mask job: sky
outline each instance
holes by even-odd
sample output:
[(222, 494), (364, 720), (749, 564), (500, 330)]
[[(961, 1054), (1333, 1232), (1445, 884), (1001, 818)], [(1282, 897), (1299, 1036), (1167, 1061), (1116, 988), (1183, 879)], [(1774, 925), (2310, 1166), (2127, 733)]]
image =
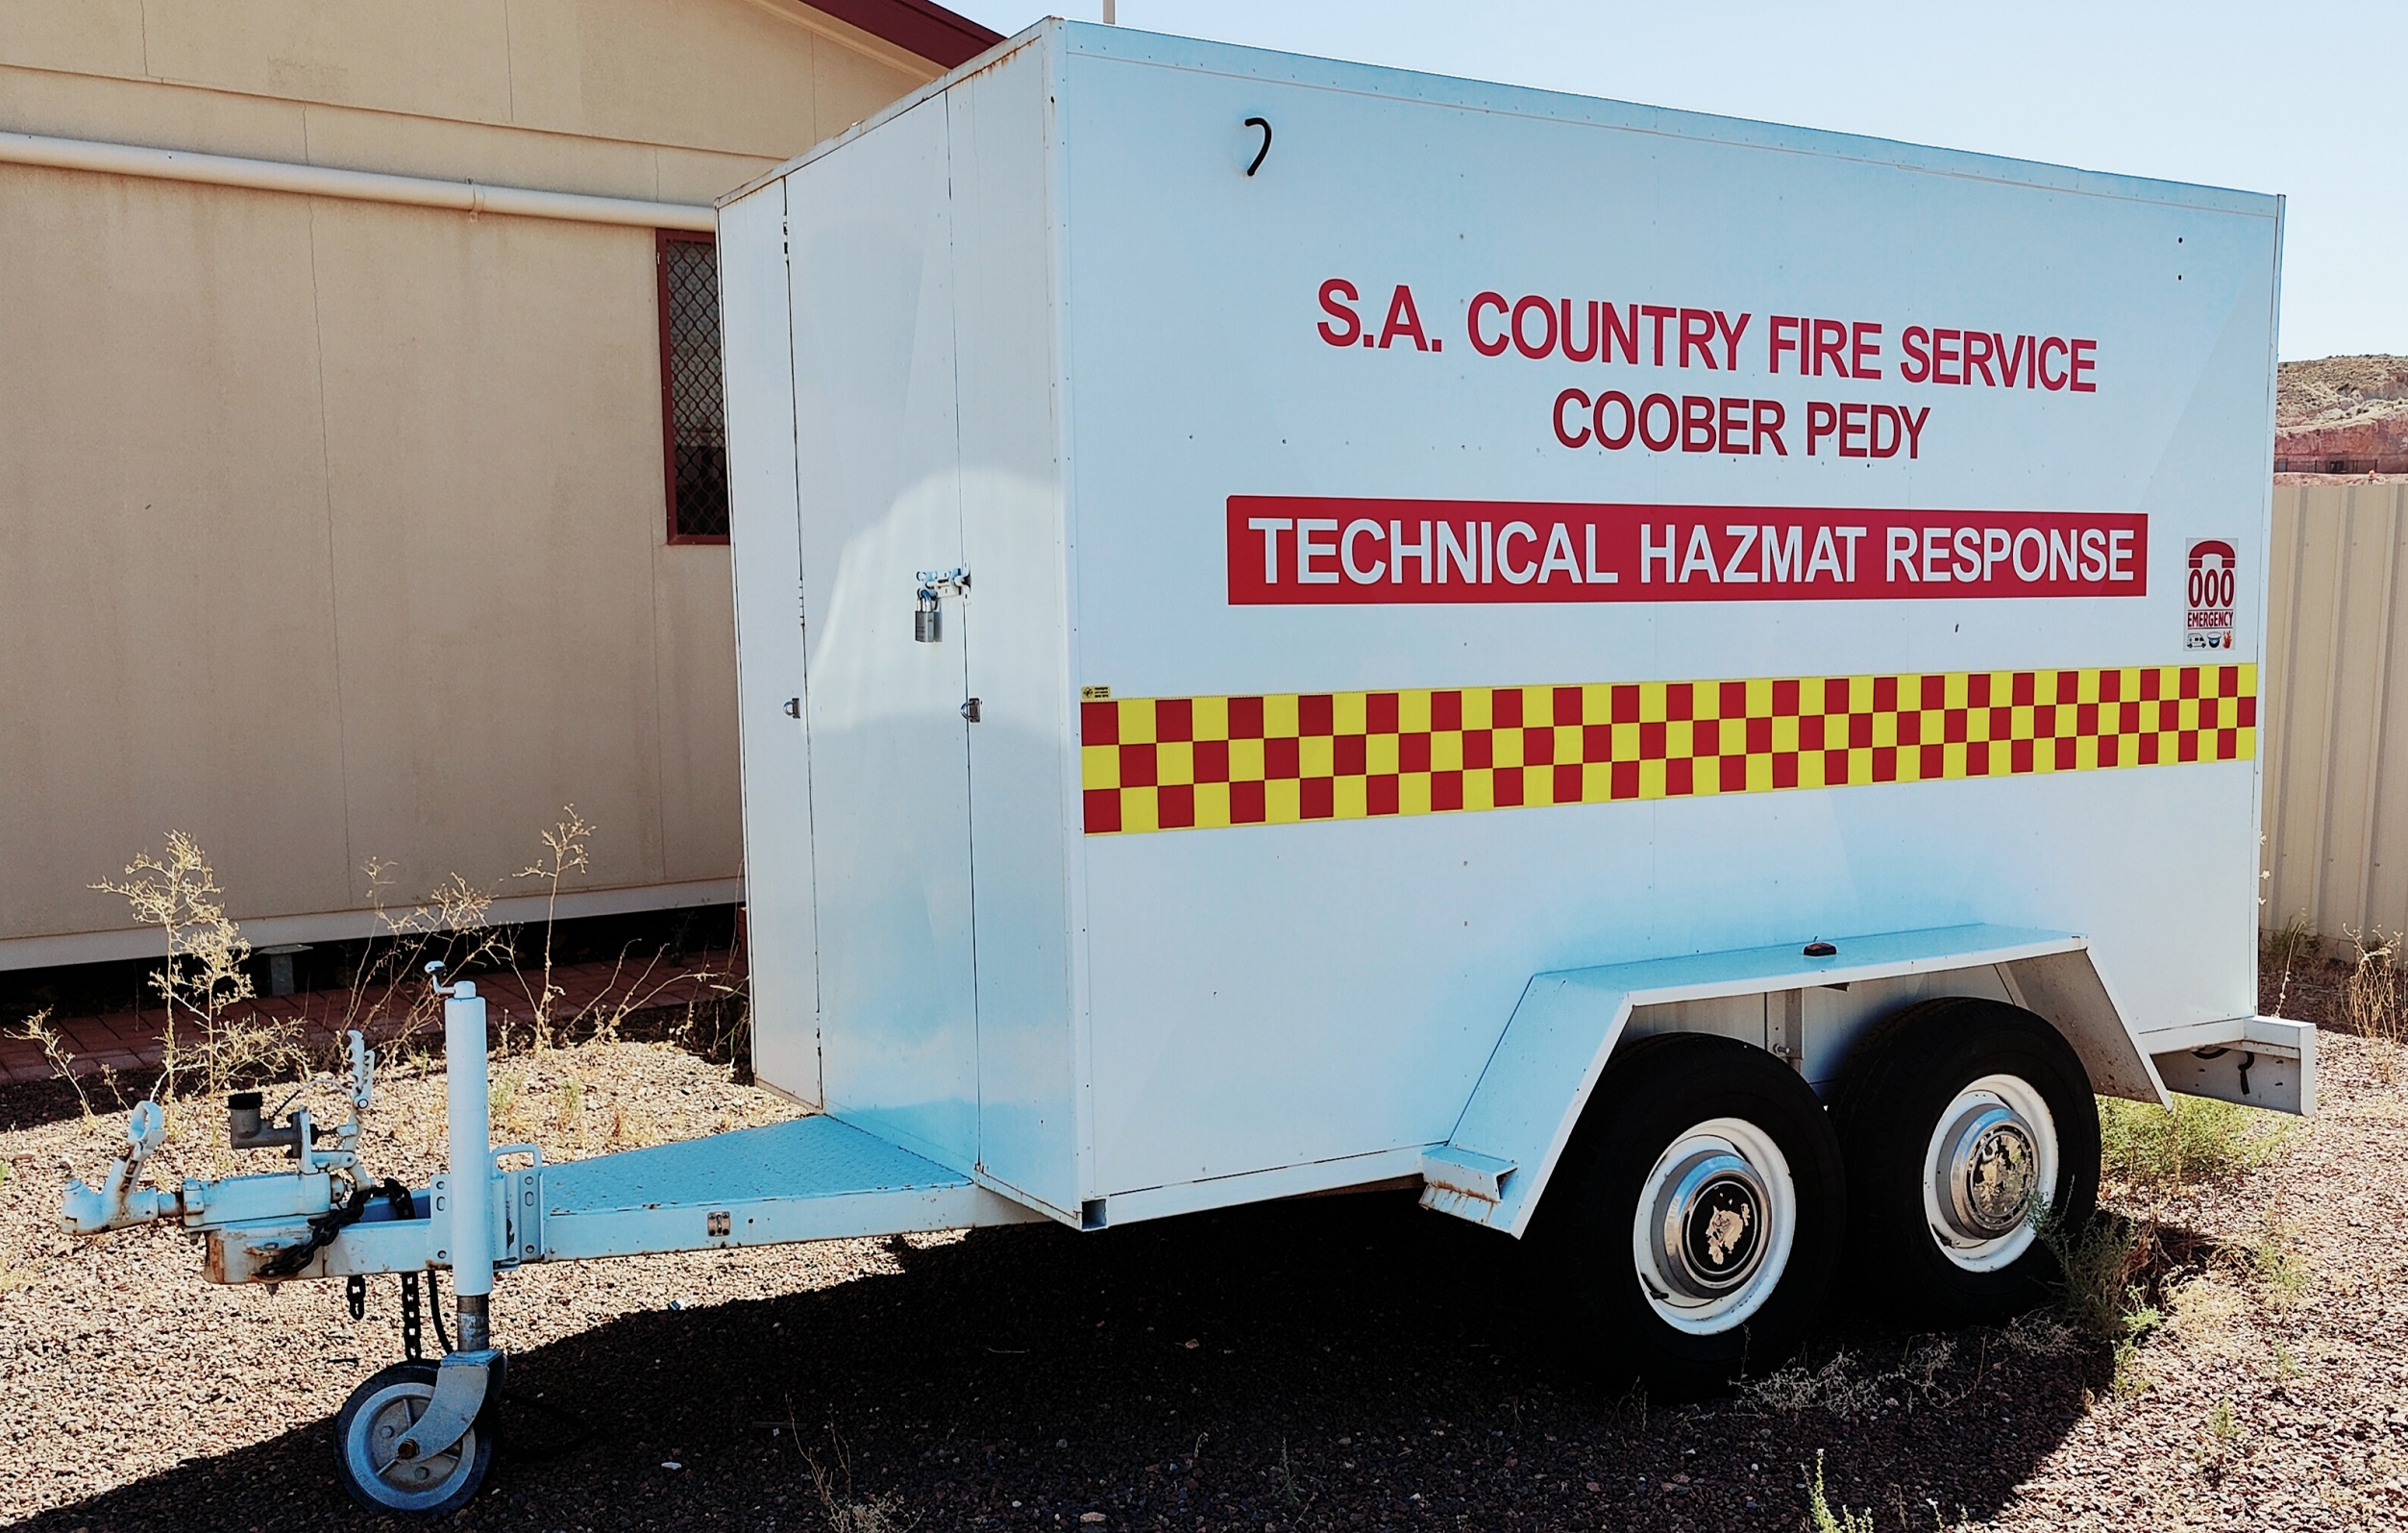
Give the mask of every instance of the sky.
[[(2398, 121), (2401, 61), (2408, 58), (2408, 4), (2306, 0), (2167, 4), (2124, 0), (1977, 5), (1962, 0), (1681, 4), (1587, 0), (1117, 0), (1118, 24), (1258, 46), (2287, 196), (2280, 352), (2285, 360), (2371, 352), (2408, 354), (2408, 161)], [(1100, 20), (1102, 0), (1033, 5), (1002, 0), (950, 0), (954, 9), (1008, 35), (1049, 13)]]

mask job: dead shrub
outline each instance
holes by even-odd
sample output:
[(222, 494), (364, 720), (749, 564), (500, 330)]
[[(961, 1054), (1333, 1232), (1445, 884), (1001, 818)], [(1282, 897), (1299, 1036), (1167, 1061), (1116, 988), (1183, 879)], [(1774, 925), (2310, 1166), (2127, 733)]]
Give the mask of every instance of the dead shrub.
[(2388, 1084), (2397, 1081), (2401, 1044), (2408, 1039), (2408, 1007), (2402, 1004), (2396, 960), (2403, 934), (2375, 927), (2368, 932), (2348, 931), (2356, 955), (2343, 998), (2344, 1025), (2367, 1041), (2370, 1069), (2378, 1080)]
[(187, 1084), (204, 1096), (217, 1097), (234, 1085), (277, 1078), (302, 1071), (307, 1062), (294, 1026), (262, 1018), (249, 1004), (256, 993), (246, 968), (252, 949), (230, 915), (208, 855), (189, 833), (172, 831), (160, 854), (141, 853), (126, 866), (123, 878), (91, 886), (125, 899), (137, 924), (159, 928), (166, 940), (167, 961), (151, 976), (151, 986), (167, 1007), (160, 1076), (150, 1095), (169, 1110)]

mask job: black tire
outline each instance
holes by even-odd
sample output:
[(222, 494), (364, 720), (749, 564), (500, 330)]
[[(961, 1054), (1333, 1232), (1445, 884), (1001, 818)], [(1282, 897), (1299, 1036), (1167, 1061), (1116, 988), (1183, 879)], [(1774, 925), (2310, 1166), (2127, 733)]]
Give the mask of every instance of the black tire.
[[(1978, 1242), (1979, 1229), (1950, 1225), (1963, 1212), (1933, 1214), (1956, 1183), (1935, 1161), (1949, 1156), (1934, 1135), (1966, 1121), (1967, 1108), (1949, 1111), (1975, 1083), (1993, 1076), (2021, 1081), (2046, 1107), (2054, 1143), (2054, 1172), (2043, 1178), (2036, 1158), (2028, 1181), (2045, 1180), (2048, 1204), (2068, 1228), (2085, 1226), (2096, 1206), (2100, 1159), (2099, 1119), (2088, 1075), (2068, 1041), (2042, 1017), (2000, 1001), (1948, 997), (1909, 1006), (1880, 1024), (1859, 1044), (1845, 1075), (1835, 1110), (1850, 1186), (1850, 1268), (1867, 1300), (1929, 1324), (1949, 1325), (1997, 1320), (2044, 1298), (2056, 1265), (2019, 1213), (2011, 1230)], [(1987, 1227), (2003, 1227), (2007, 1218), (2007, 1193), (1994, 1191)], [(2014, 1134), (2010, 1125), (2002, 1140), (2011, 1160)], [(2023, 1172), (2005, 1174), (2022, 1184)]]
[(405, 1361), (381, 1370), (354, 1391), (336, 1417), (334, 1448), (338, 1473), (353, 1501), (366, 1511), (426, 1520), (455, 1512), (476, 1495), (490, 1469), (494, 1439), (483, 1417), (455, 1449), (430, 1458), (422, 1467), (430, 1482), (424, 1488), (398, 1482), (375, 1471), (372, 1439), (379, 1433), (416, 1420), (434, 1389), (439, 1366), (428, 1361)]
[[(1542, 1210), (1542, 1242), (1555, 1261), (1558, 1294), (1572, 1329), (1611, 1386), (1638, 1380), (1659, 1398), (1692, 1398), (1777, 1369), (1793, 1353), (1819, 1311), (1840, 1256), (1846, 1215), (1842, 1163), (1828, 1115), (1805, 1080), (1768, 1052), (1729, 1038), (1682, 1034), (1642, 1040), (1620, 1051), (1592, 1096)], [(1708, 1244), (1687, 1239), (1687, 1249), (1732, 1260), (1719, 1274), (1701, 1257), (1688, 1270), (1716, 1281), (1735, 1281), (1748, 1258), (1735, 1239), (1713, 1247), (1710, 1221), (1744, 1215), (1750, 1194), (1709, 1189), (1699, 1198), (1736, 1197), (1722, 1214), (1701, 1199), (1682, 1213), (1680, 1168), (1696, 1162), (1697, 1150), (1670, 1153), (1696, 1130), (1718, 1120), (1734, 1120), (1753, 1128), (1741, 1157), (1754, 1161), (1768, 1140), (1787, 1168), (1787, 1213), (1755, 1221), (1764, 1239), (1743, 1284), (1690, 1310), (1696, 1295), (1672, 1292), (1655, 1276), (1641, 1277), (1641, 1242), (1674, 1223), (1688, 1236), (1708, 1230)], [(1639, 1199), (1665, 1167), (1646, 1225), (1640, 1223)], [(1781, 1207), (1767, 1177), (1765, 1209)]]

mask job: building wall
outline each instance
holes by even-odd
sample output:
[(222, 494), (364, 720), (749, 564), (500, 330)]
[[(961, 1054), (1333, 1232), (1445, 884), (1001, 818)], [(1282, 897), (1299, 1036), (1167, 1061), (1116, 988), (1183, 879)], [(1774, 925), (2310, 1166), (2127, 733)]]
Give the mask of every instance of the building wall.
[[(199, 837), (255, 942), (357, 932), (378, 899), (411, 900), (453, 872), (505, 895), (566, 804), (597, 826), (579, 908), (731, 898), (742, 871), (727, 550), (666, 543), (653, 238), (650, 231), (406, 208), (74, 172), (0, 166), (0, 967), (144, 952), (116, 902), (87, 888), (177, 828)], [(701, 204), (915, 87), (935, 66), (785, 0), (424, 0), (410, 7), (326, 6), (300, 0), (0, 0), (0, 129), (563, 190)]]
[(2261, 923), (2271, 929), (2300, 919), (2325, 936), (2408, 928), (2408, 482), (2396, 482), (2279, 483), (2275, 486), (2265, 726), (2265, 895)]

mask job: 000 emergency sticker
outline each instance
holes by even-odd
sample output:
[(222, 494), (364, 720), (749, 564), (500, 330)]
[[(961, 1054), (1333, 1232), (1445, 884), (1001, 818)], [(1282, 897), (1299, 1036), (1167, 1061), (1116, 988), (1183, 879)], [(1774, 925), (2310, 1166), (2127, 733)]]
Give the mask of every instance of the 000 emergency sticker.
[(2184, 574), (2186, 601), (2184, 649), (2228, 651), (2235, 647), (2234, 606), (2237, 584), (2235, 546), (2228, 540), (2201, 539), (2189, 541)]

